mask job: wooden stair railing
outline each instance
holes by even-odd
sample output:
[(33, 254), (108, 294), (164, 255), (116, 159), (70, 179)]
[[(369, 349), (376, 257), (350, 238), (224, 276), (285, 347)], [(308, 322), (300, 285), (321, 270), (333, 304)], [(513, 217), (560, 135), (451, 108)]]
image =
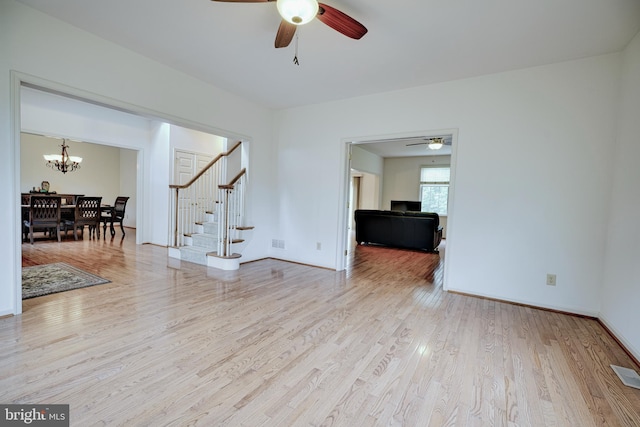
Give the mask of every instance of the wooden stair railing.
[(244, 227), (244, 211), (246, 180), (246, 169), (244, 168), (227, 184), (217, 186), (220, 194), (219, 198), (222, 204), (221, 208), (222, 216), (218, 218), (218, 235), (223, 237), (219, 240), (218, 249), (216, 256), (224, 258), (236, 257), (239, 255), (232, 253), (231, 248), (232, 243), (239, 241), (237, 233), (242, 230), (250, 229), (250, 227)]
[(240, 140), (229, 150), (218, 155), (212, 160), (207, 165), (185, 184), (172, 184), (168, 186), (174, 194), (170, 199), (171, 206), (170, 213), (170, 241), (174, 247), (184, 246), (184, 237), (193, 234), (196, 224), (204, 222), (207, 214), (219, 211), (217, 205), (220, 204), (220, 199), (216, 197), (220, 191), (218, 187), (226, 175), (226, 158), (243, 144)]

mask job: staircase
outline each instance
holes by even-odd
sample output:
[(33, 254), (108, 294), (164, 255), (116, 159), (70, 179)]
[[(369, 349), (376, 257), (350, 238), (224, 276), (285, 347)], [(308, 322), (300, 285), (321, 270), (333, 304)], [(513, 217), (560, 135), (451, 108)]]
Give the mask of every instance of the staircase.
[(245, 214), (245, 205), (246, 169), (242, 169), (228, 183), (223, 183), (227, 172), (227, 160), (229, 155), (241, 146), (239, 141), (232, 149), (219, 155), (187, 183), (170, 185), (170, 189), (173, 193), (171, 200), (171, 221), (172, 227), (170, 239), (169, 256), (178, 259), (225, 270), (238, 270), (242, 250), (246, 244), (244, 235), (254, 228), (244, 224)]
[[(218, 248), (219, 244), (222, 240), (218, 233), (218, 227), (217, 214), (214, 212), (207, 212), (205, 222), (196, 224), (194, 233), (185, 237), (185, 244), (179, 248), (181, 261), (182, 260), (227, 270), (234, 269), (237, 263), (233, 260), (238, 260), (241, 256), (242, 249), (245, 243), (245, 239), (237, 235), (231, 239), (231, 249), (228, 256), (218, 256)], [(254, 229), (252, 227), (240, 227), (237, 234), (242, 234), (238, 232)], [(225, 267), (228, 263), (230, 267)]]

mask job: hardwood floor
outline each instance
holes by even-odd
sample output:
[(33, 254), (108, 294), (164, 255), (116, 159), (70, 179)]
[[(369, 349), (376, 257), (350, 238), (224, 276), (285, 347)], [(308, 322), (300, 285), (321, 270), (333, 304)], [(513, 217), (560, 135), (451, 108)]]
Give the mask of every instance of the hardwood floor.
[(135, 231), (129, 229), (125, 240), (88, 240), (23, 244), (23, 266), (62, 261), (112, 280), (107, 284), (26, 300), (23, 315), (0, 319), (0, 403), (70, 403), (72, 426), (151, 426), (224, 425), (343, 426), (640, 426), (640, 391), (623, 386), (608, 365), (613, 364), (639, 369), (595, 320), (442, 292), (442, 256), (417, 252), (362, 246), (351, 251), (349, 269), (339, 272), (275, 260), (264, 260), (241, 265), (238, 272), (225, 272), (167, 259), (166, 249), (149, 245), (135, 246)]

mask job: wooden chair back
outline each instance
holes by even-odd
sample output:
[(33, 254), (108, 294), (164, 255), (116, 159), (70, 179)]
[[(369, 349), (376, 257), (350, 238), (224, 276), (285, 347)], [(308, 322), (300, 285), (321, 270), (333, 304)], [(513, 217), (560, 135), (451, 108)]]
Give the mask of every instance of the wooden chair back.
[(59, 226), (61, 218), (61, 212), (60, 208), (61, 204), (61, 199), (59, 196), (43, 195), (30, 195), (29, 222), (34, 227), (54, 227)]
[(100, 217), (100, 209), (102, 197), (91, 197), (79, 196), (76, 200), (74, 218), (74, 223), (78, 226), (88, 225), (97, 227), (99, 225)]
[(106, 239), (106, 229), (108, 223), (111, 227), (111, 235), (115, 236), (114, 223), (119, 223), (124, 238), (125, 233), (123, 223), (124, 218), (125, 214), (126, 205), (129, 198), (128, 196), (118, 196), (115, 201), (113, 206), (107, 211), (103, 212), (101, 220), (103, 223), (103, 230)]
[(28, 232), (31, 244), (34, 244), (34, 233), (35, 229), (48, 229), (51, 231), (55, 229), (58, 241), (62, 240), (60, 234), (61, 212), (61, 200), (60, 196), (42, 195), (31, 195), (29, 205), (28, 220), (24, 220), (24, 228), (25, 240)]
[(121, 219), (124, 218), (125, 211), (127, 202), (129, 198), (130, 197), (122, 196), (118, 196), (114, 204), (114, 212), (115, 218)]

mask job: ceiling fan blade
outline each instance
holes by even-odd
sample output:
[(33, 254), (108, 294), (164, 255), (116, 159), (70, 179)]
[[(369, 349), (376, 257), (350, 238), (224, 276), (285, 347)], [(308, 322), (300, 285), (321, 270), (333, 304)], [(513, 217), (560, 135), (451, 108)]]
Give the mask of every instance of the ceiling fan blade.
[(319, 11), (317, 17), (320, 21), (344, 35), (354, 39), (360, 39), (368, 32), (367, 28), (357, 21), (340, 11), (323, 3), (319, 3)]
[(449, 137), (445, 136), (440, 136), (442, 137), (422, 137), (423, 142), (410, 143), (405, 145), (407, 146), (424, 145), (428, 145), (432, 143), (439, 142), (435, 140), (437, 140), (444, 145), (451, 145), (453, 140)]
[(275, 42), (275, 47), (280, 48), (287, 47), (290, 43), (292, 39), (295, 34), (297, 26), (288, 22), (284, 18), (281, 22), (276, 35)]

